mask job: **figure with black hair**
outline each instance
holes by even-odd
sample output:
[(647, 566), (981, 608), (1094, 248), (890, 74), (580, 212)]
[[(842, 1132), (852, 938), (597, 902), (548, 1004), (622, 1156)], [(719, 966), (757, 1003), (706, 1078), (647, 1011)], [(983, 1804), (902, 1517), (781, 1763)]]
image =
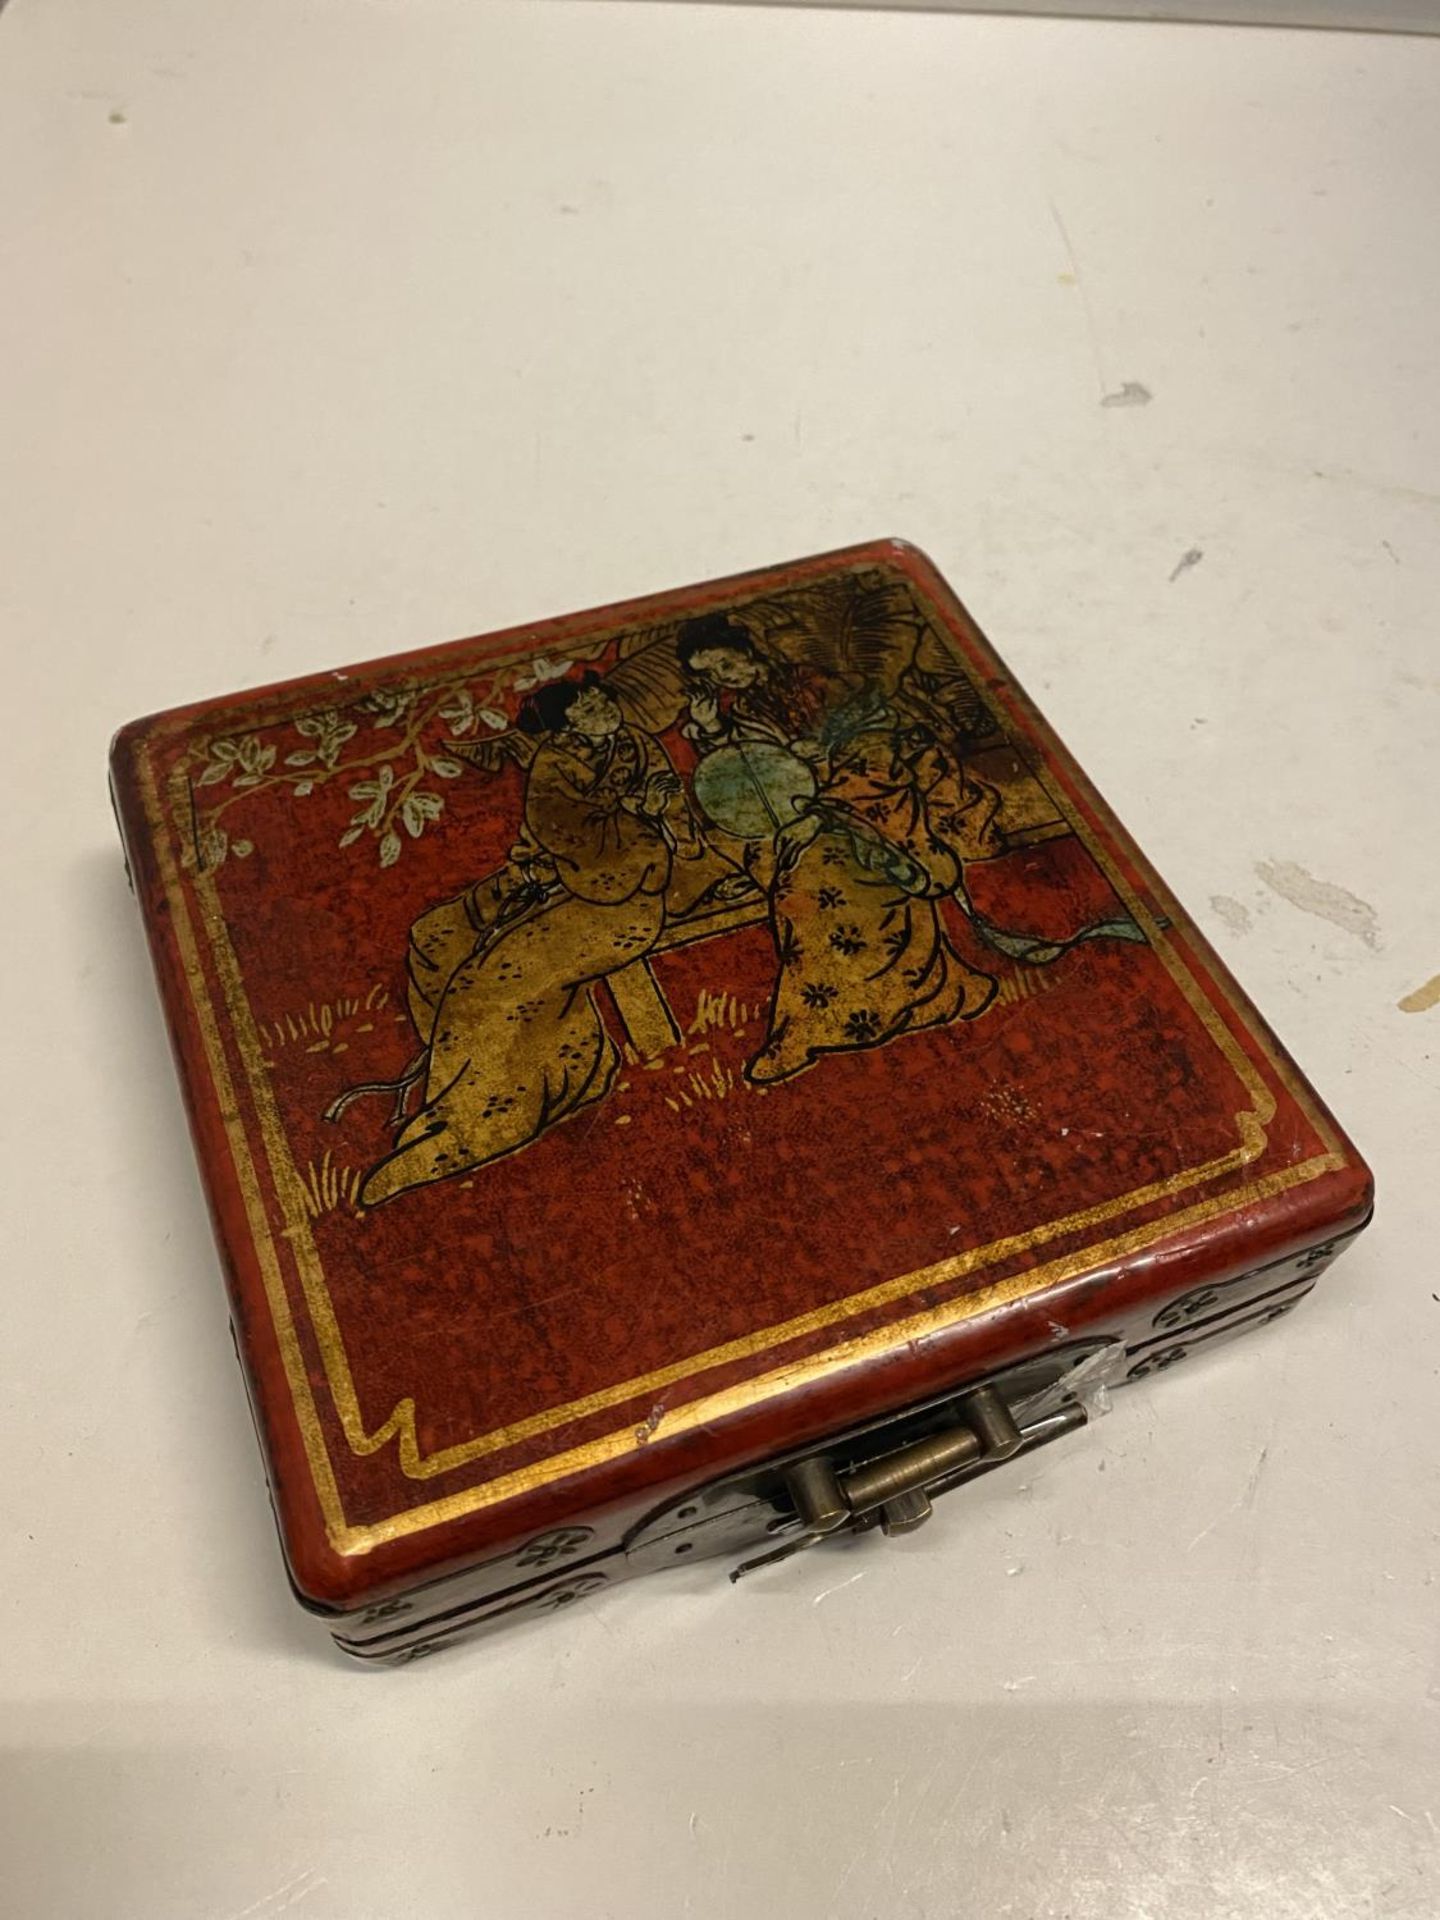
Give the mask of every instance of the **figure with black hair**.
[(762, 653), (746, 626), (733, 615), (715, 611), (685, 622), (676, 640), (676, 654), (691, 683), (687, 733), (704, 750), (739, 737), (762, 740), (788, 747), (808, 759), (818, 754), (817, 737), (835, 687), (813, 668)]
[(670, 912), (682, 914), (737, 872), (697, 834), (680, 783), (659, 741), (630, 723), (600, 677), (589, 673), (537, 688), (521, 707), (519, 726), (538, 742), (526, 778), (523, 844), (511, 862), (528, 880), (497, 903), (485, 894), (465, 925), (465, 910), (476, 890), (421, 917), (412, 935), (410, 1008), (423, 1042), (424, 1096), (419, 1110), (401, 1122), (395, 1147), (365, 1178), (360, 1204), (374, 1206), (421, 1184), (474, 1170), (517, 1150), (609, 1090), (621, 1059), (592, 995), (595, 985), (653, 951)]

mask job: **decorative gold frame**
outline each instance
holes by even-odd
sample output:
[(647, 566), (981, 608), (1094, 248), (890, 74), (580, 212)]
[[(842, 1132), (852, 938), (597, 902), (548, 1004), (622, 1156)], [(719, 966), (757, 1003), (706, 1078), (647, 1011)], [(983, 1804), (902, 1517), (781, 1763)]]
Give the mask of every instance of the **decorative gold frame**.
[[(1065, 791), (1057, 791), (1032, 764), (1032, 772), (1115, 889), (1250, 1098), (1234, 1116), (1240, 1143), (1229, 1153), (1106, 1202), (972, 1250), (431, 1455), (420, 1452), (413, 1396), (400, 1399), (380, 1427), (366, 1428), (338, 1320), (311, 1232), (304, 1192), (263, 1062), (263, 1049), (212, 875), (196, 871), (189, 877), (250, 1098), (308, 1314), (346, 1444), (359, 1457), (395, 1441), (403, 1473), (422, 1481), (714, 1369), (762, 1353), (890, 1302), (1211, 1182), (1253, 1163), (1264, 1151), (1275, 1099), (1209, 998)], [(137, 745), (138, 784), (185, 977), (221, 1114), (296, 1415), (331, 1546), (351, 1556), (635, 1451), (641, 1445), (633, 1423), (525, 1467), (359, 1526), (347, 1520), (303, 1355), (280, 1261), (171, 836), (170, 822), (190, 822), (190, 789), (183, 765), (173, 774), (167, 822), (151, 751), (161, 727)], [(664, 1412), (666, 1434), (688, 1431), (1131, 1253), (1159, 1240), (1342, 1168), (1347, 1163), (1335, 1134), (1286, 1065), (1228, 995), (1225, 999), (1325, 1144), (1327, 1152), (943, 1304)], [(954, 623), (907, 572), (906, 582), (933, 628), (954, 648)], [(397, 673), (395, 684), (437, 687), (472, 676), (468, 667), (448, 673)], [(585, 636), (604, 645), (635, 624), (634, 619)], [(248, 707), (244, 721), (251, 730), (275, 723)], [(523, 647), (486, 663), (509, 665), (534, 651)], [(753, 589), (711, 602), (739, 607), (754, 596)], [(178, 717), (171, 733), (193, 725)]]

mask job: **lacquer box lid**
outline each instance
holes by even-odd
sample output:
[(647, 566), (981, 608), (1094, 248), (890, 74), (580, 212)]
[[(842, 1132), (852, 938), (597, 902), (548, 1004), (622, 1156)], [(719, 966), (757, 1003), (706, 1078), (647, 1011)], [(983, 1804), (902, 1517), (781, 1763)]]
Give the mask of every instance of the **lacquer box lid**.
[(112, 779), (232, 1295), (234, 1320), (293, 1580), (313, 1605), (347, 1608), (597, 1513), (639, 1511), (662, 1493), (923, 1396), (978, 1370), (1358, 1223), (1370, 1203), (1367, 1171), (1268, 1030), (922, 555), (884, 543), (188, 707), (127, 726), (113, 748)]

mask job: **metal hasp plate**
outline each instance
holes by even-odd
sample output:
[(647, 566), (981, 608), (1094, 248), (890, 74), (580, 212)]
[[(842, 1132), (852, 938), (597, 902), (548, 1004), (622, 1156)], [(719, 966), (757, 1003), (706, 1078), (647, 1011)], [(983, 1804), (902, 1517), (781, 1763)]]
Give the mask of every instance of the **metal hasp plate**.
[(887, 1535), (909, 1533), (930, 1519), (934, 1498), (1086, 1424), (1085, 1386), (1105, 1380), (1123, 1355), (1117, 1345), (1097, 1341), (1077, 1344), (1019, 1363), (917, 1409), (909, 1409), (826, 1442), (821, 1448), (782, 1458), (686, 1495), (650, 1516), (625, 1542), (630, 1571), (649, 1571), (687, 1559), (742, 1554), (732, 1580), (842, 1534), (879, 1530)]

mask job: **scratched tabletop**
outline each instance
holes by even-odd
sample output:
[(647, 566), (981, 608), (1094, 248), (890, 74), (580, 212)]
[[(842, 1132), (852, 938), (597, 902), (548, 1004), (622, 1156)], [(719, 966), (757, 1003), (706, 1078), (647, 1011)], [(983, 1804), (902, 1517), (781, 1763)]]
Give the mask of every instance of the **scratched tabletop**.
[[(16, 1920), (579, 1920), (774, 1915), (784, 1920), (1299, 1920), (1440, 1913), (1440, 1686), (1437, 1682), (1440, 1035), (1440, 40), (727, 7), (408, 0), (13, 0), (0, 21), (0, 593), (5, 635), (5, 1332), (0, 1364), (0, 1911)], [(947, 1503), (913, 1540), (821, 1551), (732, 1590), (710, 1565), (642, 1581), (547, 1625), (381, 1677), (340, 1666), (285, 1590), (163, 1028), (105, 800), (103, 753), (115, 725), (153, 708), (891, 533), (929, 550), (1352, 1132), (1379, 1175), (1378, 1221), (1300, 1314), (1181, 1373), (1128, 1388), (1088, 1433)]]

